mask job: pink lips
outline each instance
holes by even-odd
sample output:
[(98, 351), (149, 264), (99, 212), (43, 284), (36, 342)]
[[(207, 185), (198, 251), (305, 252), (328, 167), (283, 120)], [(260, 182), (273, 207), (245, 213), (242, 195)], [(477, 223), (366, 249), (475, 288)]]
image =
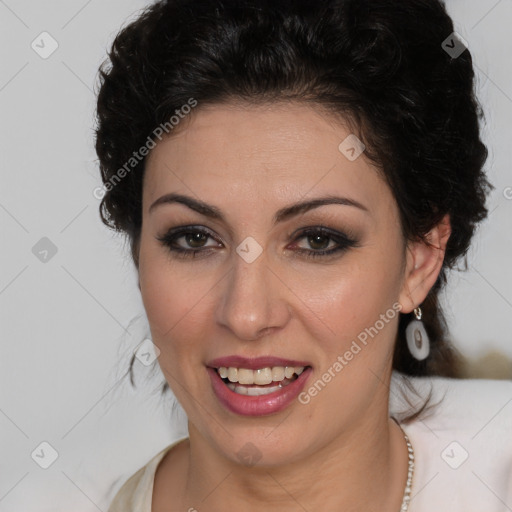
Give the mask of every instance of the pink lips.
[[(267, 415), (281, 411), (291, 404), (303, 389), (307, 380), (312, 373), (312, 369), (307, 362), (270, 357), (262, 357), (251, 359), (238, 356), (228, 356), (230, 357), (219, 358), (209, 362), (207, 370), (211, 380), (214, 393), (221, 404), (230, 411), (236, 414), (251, 416)], [(255, 369), (274, 366), (283, 366), (306, 367), (299, 377), (289, 384), (267, 395), (254, 396), (242, 395), (231, 390), (221, 378), (215, 369), (221, 367), (233, 367)]]

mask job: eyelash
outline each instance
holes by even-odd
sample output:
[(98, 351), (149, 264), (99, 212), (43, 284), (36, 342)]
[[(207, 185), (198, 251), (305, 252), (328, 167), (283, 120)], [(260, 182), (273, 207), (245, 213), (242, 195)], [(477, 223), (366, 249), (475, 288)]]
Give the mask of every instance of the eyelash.
[[(303, 229), (293, 241), (294, 243), (305, 237), (320, 236), (335, 242), (339, 245), (333, 249), (327, 250), (318, 250), (298, 249), (298, 252), (311, 259), (322, 257), (326, 258), (337, 253), (342, 253), (350, 248), (359, 246), (358, 240), (351, 235), (332, 231), (324, 226), (320, 226)], [(188, 234), (203, 234), (210, 238), (215, 239), (209, 231), (193, 226), (184, 226), (173, 228), (163, 235), (157, 238), (175, 257), (182, 258), (196, 258), (199, 253), (210, 253), (209, 248), (203, 249), (185, 249), (175, 245), (177, 240)]]

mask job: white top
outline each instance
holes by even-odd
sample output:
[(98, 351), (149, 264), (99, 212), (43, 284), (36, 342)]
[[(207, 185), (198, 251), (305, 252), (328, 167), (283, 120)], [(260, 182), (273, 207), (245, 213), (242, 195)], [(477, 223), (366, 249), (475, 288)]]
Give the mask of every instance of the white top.
[[(416, 387), (425, 398), (432, 386), (432, 404), (442, 401), (421, 419), (402, 426), (413, 446), (415, 454), (415, 464), (409, 512), (512, 512), (512, 381), (436, 378), (410, 378)], [(107, 512), (151, 512), (154, 476), (159, 463), (170, 449), (186, 437), (167, 446), (127, 480), (115, 497)], [(390, 413), (398, 420), (402, 419), (401, 412), (409, 410), (401, 398), (401, 375), (394, 371), (390, 394)], [(415, 405), (423, 402), (409, 393)]]

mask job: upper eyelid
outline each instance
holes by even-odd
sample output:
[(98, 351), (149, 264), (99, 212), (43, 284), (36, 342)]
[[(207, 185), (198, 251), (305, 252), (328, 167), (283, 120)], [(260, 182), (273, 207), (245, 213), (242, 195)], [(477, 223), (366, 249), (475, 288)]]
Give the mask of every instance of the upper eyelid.
[(184, 236), (189, 233), (202, 233), (215, 240), (220, 239), (223, 243), (222, 237), (215, 234), (209, 229), (203, 226), (191, 225), (184, 226), (179, 226), (166, 230), (162, 235), (156, 236), (157, 239), (162, 241), (166, 238), (171, 236), (176, 239), (178, 239)]

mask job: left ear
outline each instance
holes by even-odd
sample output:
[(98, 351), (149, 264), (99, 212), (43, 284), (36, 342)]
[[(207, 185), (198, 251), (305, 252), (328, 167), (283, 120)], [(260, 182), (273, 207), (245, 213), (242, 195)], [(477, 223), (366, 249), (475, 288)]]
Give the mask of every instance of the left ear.
[(435, 283), (441, 270), (444, 258), (447, 242), (451, 233), (451, 226), (449, 214), (446, 214), (440, 222), (427, 234), (426, 239), (430, 244), (421, 241), (408, 243), (406, 253), (406, 267), (401, 292), (400, 290), (399, 301), (402, 306), (401, 313), (408, 313), (412, 311), (422, 303)]

